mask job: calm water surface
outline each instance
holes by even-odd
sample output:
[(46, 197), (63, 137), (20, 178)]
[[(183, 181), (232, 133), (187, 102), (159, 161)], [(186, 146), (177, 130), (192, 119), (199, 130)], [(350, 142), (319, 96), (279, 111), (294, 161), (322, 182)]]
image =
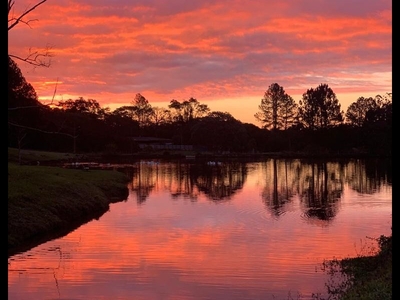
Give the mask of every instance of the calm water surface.
[(392, 192), (391, 165), (384, 161), (349, 160), (338, 162), (307, 162), (300, 160), (279, 160), (269, 159), (261, 162), (206, 162), (202, 163), (143, 161), (133, 164), (126, 172), (131, 176), (129, 197), (124, 201), (110, 205), (110, 210), (97, 220), (87, 223), (65, 236), (42, 244), (30, 250), (8, 258), (8, 299), (216, 299), (310, 299), (316, 295), (323, 297), (327, 295), (326, 285), (330, 278), (322, 269), (323, 260), (350, 257), (378, 250), (373, 238), (391, 234), (392, 212)]

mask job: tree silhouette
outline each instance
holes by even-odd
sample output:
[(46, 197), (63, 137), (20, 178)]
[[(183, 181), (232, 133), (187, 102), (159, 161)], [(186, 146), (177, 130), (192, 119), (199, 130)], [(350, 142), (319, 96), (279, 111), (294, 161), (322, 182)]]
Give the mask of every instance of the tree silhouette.
[(27, 137), (27, 130), (31, 127), (36, 126), (39, 120), (39, 109), (44, 106), (39, 101), (35, 90), (25, 79), (20, 69), (10, 56), (8, 58), (8, 127), (9, 143), (17, 144), (19, 151), (19, 158), (24, 139)]
[(171, 119), (171, 112), (167, 109), (159, 107), (153, 107), (153, 112), (151, 116), (150, 117), (150, 122), (157, 127), (163, 124), (170, 123)]
[(139, 93), (137, 93), (132, 104), (134, 105), (132, 106), (133, 112), (133, 117), (137, 122), (138, 120), (140, 127), (148, 126), (150, 123), (151, 116), (153, 115), (153, 109), (149, 102), (144, 96)]
[(65, 101), (59, 101), (57, 105), (57, 107), (58, 107), (68, 112), (76, 112), (89, 114), (96, 118), (101, 119), (103, 119), (105, 114), (109, 111), (109, 108), (101, 108), (100, 104), (95, 100), (94, 99), (90, 99), (86, 100), (82, 97), (77, 98), (79, 99), (74, 100), (70, 99)]
[(259, 111), (254, 115), (257, 120), (261, 122), (263, 128), (275, 130), (279, 129), (283, 129), (285, 130), (295, 123), (295, 119), (297, 112), (297, 106), (292, 97), (287, 94), (283, 88), (278, 83), (272, 83), (269, 87), (265, 93), (260, 105), (258, 107)]
[(206, 115), (210, 110), (207, 105), (199, 103), (197, 99), (193, 98), (189, 98), (191, 99), (180, 102), (174, 99), (170, 101), (170, 105), (168, 107), (173, 110), (173, 120), (179, 122), (186, 123), (194, 119), (199, 118)]
[(361, 127), (363, 126), (366, 119), (367, 112), (371, 110), (376, 110), (378, 107), (377, 101), (374, 98), (370, 97), (366, 98), (362, 97), (359, 97), (356, 102), (353, 102), (348, 108), (345, 115), (346, 119), (346, 122), (354, 126)]
[(299, 111), (299, 115), (303, 126), (312, 130), (323, 129), (339, 125), (343, 122), (343, 111), (340, 110), (341, 106), (333, 90), (326, 84), (320, 84), (317, 88), (313, 89), (313, 88), (307, 90), (307, 92), (303, 94), (302, 100), (300, 100)]
[(382, 129), (386, 129), (391, 130), (392, 126), (392, 93), (388, 93), (383, 97), (379, 95), (375, 97), (377, 105), (376, 107), (369, 109), (366, 113), (364, 126), (373, 127)]
[(191, 127), (191, 137), (190, 142), (195, 145), (200, 145), (207, 146), (209, 150), (218, 151), (225, 151), (242, 152), (247, 150), (248, 136), (245, 128), (242, 123), (226, 112), (212, 112), (203, 118), (199, 118), (197, 123)]
[(22, 73), (20, 69), (13, 59), (9, 55), (8, 60), (8, 107), (9, 111), (19, 109), (30, 107), (36, 107), (40, 106), (40, 102), (38, 101), (38, 97), (32, 85), (27, 82)]

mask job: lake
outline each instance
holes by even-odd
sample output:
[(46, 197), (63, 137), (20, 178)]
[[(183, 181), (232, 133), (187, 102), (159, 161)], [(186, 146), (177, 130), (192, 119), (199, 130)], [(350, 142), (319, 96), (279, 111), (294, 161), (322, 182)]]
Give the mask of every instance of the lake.
[(266, 159), (259, 161), (171, 161), (143, 160), (122, 169), (130, 176), (128, 199), (110, 205), (109, 211), (97, 219), (83, 225), (63, 237), (46, 242), (25, 252), (8, 257), (8, 299), (144, 299), (148, 300), (171, 299), (193, 300), (198, 299), (313, 299), (327, 297), (327, 286), (331, 279), (322, 266), (324, 261), (374, 253), (378, 249), (375, 239), (382, 235), (390, 235), (392, 223), (392, 161), (373, 159), (319, 160), (287, 159)]

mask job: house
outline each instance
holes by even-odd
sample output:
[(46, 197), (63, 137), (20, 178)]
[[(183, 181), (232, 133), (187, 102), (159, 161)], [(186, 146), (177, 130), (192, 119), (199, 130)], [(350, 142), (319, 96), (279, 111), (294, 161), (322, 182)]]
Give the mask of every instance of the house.
[(194, 146), (190, 145), (175, 145), (173, 144), (171, 139), (160, 138), (154, 137), (132, 137), (133, 141), (138, 144), (141, 149), (150, 148), (154, 150), (192, 150)]

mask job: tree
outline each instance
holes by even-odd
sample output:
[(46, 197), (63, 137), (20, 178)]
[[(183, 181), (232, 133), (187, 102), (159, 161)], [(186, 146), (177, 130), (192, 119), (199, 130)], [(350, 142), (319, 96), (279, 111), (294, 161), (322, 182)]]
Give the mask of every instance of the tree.
[(133, 107), (132, 105), (133, 113), (133, 118), (138, 121), (141, 127), (148, 126), (150, 123), (151, 116), (153, 115), (153, 109), (146, 98), (139, 93), (137, 93), (133, 102)]
[(150, 121), (153, 125), (158, 126), (162, 125), (163, 124), (170, 123), (171, 119), (171, 113), (168, 109), (157, 107), (153, 107), (153, 112), (151, 116), (150, 117)]
[[(29, 54), (25, 57), (20, 56), (8, 53), (8, 56), (35, 66), (49, 67), (51, 62), (50, 59), (52, 55), (49, 48), (47, 47), (44, 52), (34, 51), (29, 50)], [(35, 20), (25, 20), (26, 16), (38, 7), (48, 0), (43, 0), (37, 3), (31, 7), (26, 9), (25, 11), (18, 15), (14, 15), (14, 9), (13, 9), (15, 2), (14, 0), (8, 0), (8, 32), (20, 23), (25, 24), (30, 27), (30, 23)]]
[(248, 142), (248, 135), (244, 125), (230, 114), (226, 112), (212, 112), (206, 116), (198, 119), (195, 125), (191, 127), (191, 136), (190, 140), (192, 144), (196, 145), (207, 146), (208, 150), (219, 151), (228, 151), (241, 152), (247, 150)]
[(22, 73), (20, 69), (13, 59), (9, 55), (8, 60), (8, 109), (13, 110), (24, 107), (37, 107), (41, 105), (38, 99), (36, 92), (32, 86), (32, 85), (27, 82)]
[(362, 127), (366, 119), (367, 112), (371, 110), (375, 110), (379, 107), (376, 100), (374, 98), (370, 97), (366, 98), (362, 97), (359, 97), (356, 102), (353, 102), (348, 108), (345, 115), (346, 119), (346, 122), (350, 124), (351, 125), (358, 127)]
[(45, 106), (38, 101), (38, 97), (32, 85), (27, 82), (18, 66), (10, 56), (8, 56), (8, 126), (8, 146), (17, 146), (20, 154), (21, 149), (26, 140), (29, 131), (34, 130), (40, 130), (41, 122), (41, 113), (48, 106)]
[(302, 100), (300, 100), (299, 111), (299, 116), (303, 126), (312, 130), (323, 129), (339, 125), (343, 122), (343, 111), (340, 110), (341, 106), (333, 90), (326, 84), (320, 84), (317, 88), (313, 89), (313, 88), (307, 90), (307, 92), (303, 94)]
[(70, 99), (65, 101), (61, 101), (56, 105), (59, 107), (63, 110), (67, 111), (68, 112), (76, 112), (90, 114), (99, 119), (104, 119), (105, 114), (109, 113), (109, 108), (101, 108), (100, 104), (95, 100), (94, 99), (90, 99), (86, 100), (82, 97), (77, 98), (79, 99), (74, 100)]
[(186, 123), (194, 119), (202, 117), (206, 115), (210, 110), (206, 104), (200, 104), (195, 98), (191, 98), (188, 100), (186, 100), (181, 103), (173, 98), (170, 103), (169, 108), (174, 110), (173, 119), (178, 122)]
[(128, 118), (132, 120), (134, 119), (133, 108), (132, 106), (122, 106), (116, 109), (111, 113), (119, 117), (124, 118)]
[[(9, 128), (11, 125), (20, 136), (25, 136), (25, 129), (22, 127), (32, 126), (36, 123), (40, 108), (44, 106), (38, 101), (38, 97), (32, 85), (27, 82), (17, 64), (8, 56), (8, 120)], [(20, 135), (23, 130), (24, 134)]]
[[(27, 135), (27, 131), (45, 132), (40, 127), (40, 122), (39, 118), (42, 111), (46, 111), (50, 108), (41, 104), (38, 100), (36, 93), (31, 85), (27, 83), (20, 70), (13, 59), (19, 60), (32, 65), (49, 67), (51, 54), (47, 48), (43, 53), (29, 50), (29, 53), (25, 58), (14, 54), (8, 53), (8, 107), (9, 145), (15, 145), (9, 137), (16, 133), (19, 152), (21, 149), (22, 141)], [(8, 0), (8, 32), (20, 23), (30, 26), (30, 23), (34, 20), (26, 20), (25, 17), (38, 7), (48, 0), (42, 0), (30, 7), (20, 14), (14, 14), (14, 0)]]
[(287, 96), (287, 97), (286, 101), (284, 101), (280, 111), (281, 113), (281, 117), (283, 125), (283, 129), (286, 130), (293, 126), (295, 126), (298, 122), (298, 106), (295, 102), (293, 98), (291, 96)]
[(297, 112), (297, 106), (292, 97), (287, 94), (283, 88), (278, 83), (274, 83), (269, 86), (268, 90), (264, 93), (264, 97), (262, 98), (261, 103), (258, 107), (259, 111), (254, 115), (256, 119), (262, 123), (262, 127), (268, 129), (276, 130), (283, 129), (285, 130), (295, 123), (296, 116)]
[(387, 155), (391, 155), (392, 147), (392, 94), (387, 92), (387, 95), (382, 97), (383, 96), (377, 95), (375, 99), (377, 103), (377, 108), (368, 110), (365, 117), (365, 121), (362, 128), (363, 128), (365, 145), (370, 152), (382, 153), (386, 153)]
[[(114, 133), (118, 133), (116, 135), (124, 138), (136, 136), (140, 134), (140, 127), (138, 121), (134, 120), (132, 116), (132, 111), (128, 106), (124, 106), (114, 110), (114, 111), (106, 115), (105, 121)], [(133, 139), (129, 138), (128, 142), (131, 153), (133, 150)]]
[(391, 127), (392, 121), (392, 94), (388, 92), (385, 96), (377, 95), (375, 99), (377, 106), (370, 109), (366, 112), (365, 121), (364, 125), (366, 124), (371, 125)]

